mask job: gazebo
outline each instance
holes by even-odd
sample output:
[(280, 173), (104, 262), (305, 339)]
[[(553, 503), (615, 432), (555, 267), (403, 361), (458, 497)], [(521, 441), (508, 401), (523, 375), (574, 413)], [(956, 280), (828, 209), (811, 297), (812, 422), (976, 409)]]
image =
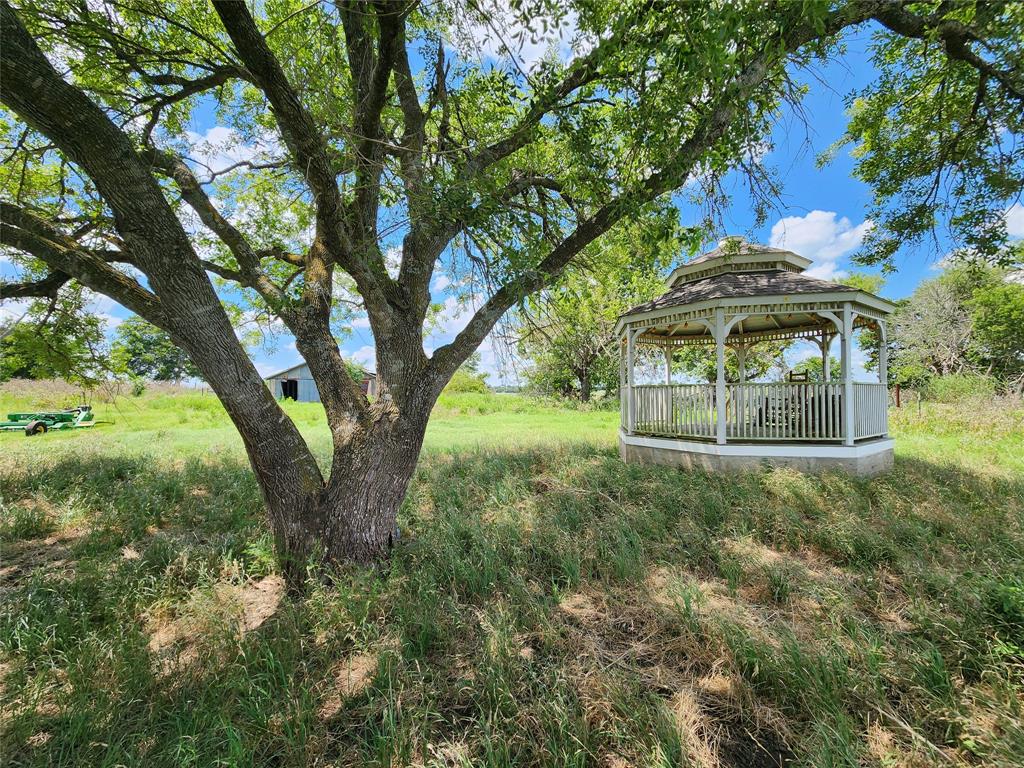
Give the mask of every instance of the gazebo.
[[(621, 315), (615, 329), (621, 343), (620, 373), (621, 403), (620, 454), (624, 460), (721, 470), (749, 468), (767, 462), (811, 471), (838, 466), (858, 475), (874, 474), (892, 466), (893, 442), (888, 436), (886, 319), (895, 305), (868, 292), (802, 274), (812, 261), (793, 252), (745, 242), (742, 238), (728, 237), (713, 250), (675, 269), (668, 279), (668, 292)], [(749, 350), (761, 341), (803, 339), (816, 343), (823, 357), (821, 382), (790, 374), (784, 382), (748, 382), (743, 365)], [(715, 349), (717, 376), (715, 383), (674, 383), (672, 360), (676, 350), (691, 345), (706, 345)], [(878, 382), (853, 381), (853, 333), (860, 328), (873, 328), (879, 340)], [(659, 350), (664, 354), (664, 383), (637, 382), (638, 349)], [(839, 341), (841, 365), (838, 380), (832, 376), (829, 353), (835, 338)], [(726, 355), (730, 349), (735, 356), (738, 381), (726, 381)]]

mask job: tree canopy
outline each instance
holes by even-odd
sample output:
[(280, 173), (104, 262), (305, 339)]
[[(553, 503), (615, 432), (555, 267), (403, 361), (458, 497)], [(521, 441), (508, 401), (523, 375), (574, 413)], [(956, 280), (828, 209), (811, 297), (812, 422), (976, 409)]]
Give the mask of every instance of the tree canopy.
[[(873, 22), (881, 86), (858, 97), (850, 126), (862, 176), (876, 191), (880, 215), (869, 257), (889, 260), (900, 243), (945, 215), (966, 246), (987, 255), (1001, 235), (995, 223), (1023, 178), (1020, 150), (1006, 149), (1006, 137), (1020, 135), (1022, 98), (1020, 54), (1024, 13), (1018, 3), (844, 0), (826, 3), (652, 3), (629, 0), (526, 0), (505, 4), (271, 0), (261, 3), (146, 0), (45, 0), (15, 5), (2, 0), (0, 239), (25, 278), (0, 287), (0, 298), (51, 297), (75, 283), (109, 296), (168, 334), (187, 354), (227, 408), (249, 452), (290, 577), (298, 579), (311, 552), (335, 560), (380, 558), (392, 542), (395, 514), (415, 465), (430, 409), (445, 384), (508, 310), (576, 266), (599, 261), (603, 237), (657, 213), (678, 190), (720, 200), (724, 176), (739, 170), (765, 189), (757, 159), (784, 103), (800, 98), (792, 73), (817, 59), (838, 56), (844, 31)], [(318, 386), (334, 441), (329, 478), (271, 396), (234, 332), (240, 317), (280, 325), (291, 333)], [(572, 14), (578, 30), (569, 56), (549, 55), (530, 68), (510, 56), (496, 66), (480, 61), (473, 40), (518, 29), (528, 36)], [(429, 286), (437, 272), (446, 270), (477, 307), (454, 339), (427, 353), (422, 339), (434, 306)], [(375, 341), (379, 396), (370, 401), (350, 375), (335, 338), (353, 312), (364, 313)], [(189, 128), (197, 114), (216, 115), (219, 136), (196, 137)], [(935, 181), (959, 201), (954, 210), (922, 196), (923, 186)], [(683, 230), (682, 243), (693, 250), (703, 241), (709, 221), (694, 221)]]
[(33, 300), (23, 315), (6, 323), (0, 323), (0, 382), (14, 378), (37, 379), (59, 378), (81, 385), (96, 384), (110, 369), (104, 334), (104, 323), (98, 316), (82, 311), (87, 302), (80, 287), (70, 287), (49, 300)]
[(665, 290), (664, 275), (679, 251), (679, 234), (674, 211), (666, 210), (658, 216), (650, 216), (642, 223), (620, 228), (607, 237), (595, 261), (570, 268), (552, 285), (528, 298), (513, 317), (518, 351), (529, 362), (527, 377), (533, 389), (542, 393), (577, 397), (588, 402), (594, 389), (610, 392), (618, 390), (620, 352), (614, 329), (618, 317), (631, 308), (659, 295)]
[(177, 381), (198, 375), (198, 371), (183, 350), (173, 342), (167, 333), (138, 317), (131, 317), (121, 323), (116, 330), (117, 339), (111, 350), (114, 365), (132, 376), (160, 381)]
[(900, 303), (893, 319), (890, 337), (890, 370), (894, 380), (907, 384), (919, 384), (934, 376), (976, 373), (988, 374), (1007, 387), (1019, 389), (1024, 382), (1024, 287), (1016, 273), (977, 264), (949, 266), (941, 275), (922, 282), (910, 297)]

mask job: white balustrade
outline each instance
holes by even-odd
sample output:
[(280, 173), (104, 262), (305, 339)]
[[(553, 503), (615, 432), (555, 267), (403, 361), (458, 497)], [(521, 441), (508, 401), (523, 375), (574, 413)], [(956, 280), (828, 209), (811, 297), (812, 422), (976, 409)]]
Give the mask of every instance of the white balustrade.
[[(842, 382), (820, 383), (787, 383), (747, 383), (726, 385), (725, 424), (726, 439), (740, 441), (790, 441), (839, 442), (844, 439), (844, 388)], [(634, 385), (631, 395), (634, 399), (635, 431), (640, 434), (677, 436), (714, 439), (717, 431), (716, 384)], [(883, 384), (858, 383), (853, 386), (854, 439), (882, 436), (887, 433), (887, 391)]]

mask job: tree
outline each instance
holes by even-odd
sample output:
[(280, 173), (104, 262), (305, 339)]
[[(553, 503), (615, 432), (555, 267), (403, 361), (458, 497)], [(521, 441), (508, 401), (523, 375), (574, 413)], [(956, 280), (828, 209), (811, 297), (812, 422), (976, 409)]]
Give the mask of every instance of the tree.
[[(810, 381), (815, 382), (825, 382), (824, 369), (824, 361), (820, 355), (816, 355), (803, 359), (793, 366), (794, 373), (802, 373), (806, 372)], [(829, 363), (830, 374), (834, 371), (838, 373), (841, 369), (841, 361), (830, 354)]]
[(134, 316), (123, 321), (117, 328), (117, 340), (111, 348), (115, 364), (134, 376), (160, 381), (180, 381), (184, 378), (198, 376), (198, 371), (183, 350), (175, 344), (167, 333), (138, 317)]
[(110, 366), (105, 342), (103, 321), (95, 315), (82, 311), (86, 301), (80, 288), (66, 287), (54, 290), (50, 299), (33, 301), (21, 319), (0, 326), (0, 382), (14, 378), (43, 379), (59, 378), (87, 387), (95, 386)]
[(661, 216), (610, 233), (597, 264), (585, 264), (567, 270), (557, 283), (529, 298), (515, 315), (519, 352), (530, 360), (531, 368), (527, 375), (533, 389), (544, 393), (576, 397), (587, 403), (594, 388), (609, 391), (617, 389), (619, 376), (619, 353), (614, 327), (619, 316), (631, 308), (656, 297), (665, 290), (664, 274), (679, 249), (679, 234), (670, 211), (663, 211)]
[[(1019, 140), (992, 140), (1002, 130), (1009, 137), (1019, 137), (1024, 131), (1024, 86), (1020, 41), (1024, 39), (1024, 6), (1017, 2), (927, 2), (917, 5), (901, 2), (884, 2), (876, 16), (886, 31), (873, 41), (873, 60), (879, 73), (862, 92), (848, 96), (849, 121), (845, 137), (834, 147), (853, 146), (854, 175), (870, 185), (875, 195), (868, 217), (873, 221), (857, 260), (893, 269), (895, 255), (907, 245), (936, 244), (935, 228), (941, 224), (960, 249), (1004, 263), (1007, 257), (1005, 203), (1020, 198), (1024, 147)], [(998, 28), (1005, 44), (983, 39)]]
[(939, 376), (975, 372), (991, 373), (1004, 382), (1013, 382), (1024, 369), (1024, 338), (1017, 321), (1024, 316), (1024, 286), (1008, 280), (1007, 271), (977, 263), (949, 266), (940, 276), (922, 282), (908, 299), (900, 302), (892, 320), (890, 357), (900, 377), (920, 380), (923, 376)]
[[(711, 188), (733, 168), (748, 168), (785, 99), (797, 97), (789, 73), (816, 56), (833, 56), (842, 31), (876, 20), (893, 32), (879, 39), (879, 49), (920, 50), (982, 96), (958, 152), (993, 150), (1005, 131), (1019, 132), (1021, 11), (1012, 4), (970, 3), (920, 7), (882, 0), (842, 0), (829, 4), (575, 2), (571, 7), (580, 28), (579, 54), (566, 63), (550, 55), (533, 68), (479, 66), (471, 56), (450, 56), (459, 25), (507, 29), (507, 19), (479, 4), (275, 0), (250, 7), (238, 1), (203, 4), (157, 0), (42, 1), (15, 8), (0, 2), (4, 167), (1, 240), (25, 268), (48, 268), (45, 281), (74, 281), (111, 297), (170, 335), (218, 395), (246, 445), (288, 580), (298, 586), (310, 557), (366, 563), (388, 554), (397, 511), (413, 473), (431, 408), (448, 380), (511, 307), (555, 280), (572, 264), (599, 257), (601, 238), (621, 223), (642, 219), (664, 198), (688, 183)], [(225, 304), (236, 301), (287, 326), (318, 384), (333, 439), (330, 473), (326, 477), (298, 431), (276, 403), (238, 340)], [(422, 344), (432, 276), (442, 258), (483, 290), (483, 301), (456, 338), (427, 356)], [(353, 304), (366, 314), (376, 344), (379, 396), (370, 403), (349, 375), (332, 333), (332, 310)], [(219, 115), (235, 138), (230, 163), (214, 163), (185, 129), (199, 105)], [(507, 11), (521, 27), (569, 13), (569, 6), (553, 0), (529, 0)], [(977, 209), (994, 210), (1021, 173), (1015, 157), (991, 183), (997, 194), (969, 199)], [(930, 99), (909, 118), (950, 122), (942, 99)], [(862, 151), (882, 163), (899, 149), (879, 141)], [(919, 82), (899, 82), (893, 97), (920, 93)], [(33, 291), (30, 282), (3, 288), (0, 297)], [(880, 195), (894, 195), (891, 178), (879, 180)]]
[(986, 286), (974, 292), (968, 304), (971, 314), (975, 348), (986, 367), (999, 380), (1013, 387), (1018, 391), (1024, 386), (1024, 285), (1013, 282), (1005, 282), (997, 285)]
[[(784, 372), (785, 366), (784, 356), (791, 343), (790, 341), (761, 341), (747, 347), (744, 362), (744, 373), (747, 381), (752, 381), (764, 376), (774, 368)], [(690, 345), (675, 352), (673, 359), (674, 370), (679, 370), (684, 374), (700, 381), (715, 382), (717, 378), (717, 366), (716, 353), (713, 345)], [(733, 350), (727, 350), (725, 361), (725, 373), (726, 381), (732, 383), (739, 382), (739, 361)]]
[(922, 282), (907, 303), (897, 308), (892, 321), (892, 333), (898, 344), (897, 360), (901, 365), (916, 360), (934, 375), (946, 375), (964, 372), (970, 365), (969, 352), (971, 344), (971, 318), (960, 297), (948, 280), (935, 279)]
[(466, 393), (486, 393), (490, 391), (486, 374), (480, 372), (481, 357), (479, 353), (474, 353), (468, 357), (452, 377), (445, 388), (445, 392)]

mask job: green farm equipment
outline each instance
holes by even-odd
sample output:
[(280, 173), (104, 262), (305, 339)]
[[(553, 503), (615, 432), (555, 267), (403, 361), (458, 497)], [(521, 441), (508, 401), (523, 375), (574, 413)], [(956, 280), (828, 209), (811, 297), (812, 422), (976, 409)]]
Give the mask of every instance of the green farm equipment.
[(93, 426), (95, 422), (91, 407), (87, 405), (82, 405), (75, 408), (59, 411), (49, 411), (14, 413), (9, 413), (6, 421), (0, 422), (0, 430), (10, 431), (17, 430), (23, 430), (27, 436), (46, 433), (51, 430), (66, 430)]

